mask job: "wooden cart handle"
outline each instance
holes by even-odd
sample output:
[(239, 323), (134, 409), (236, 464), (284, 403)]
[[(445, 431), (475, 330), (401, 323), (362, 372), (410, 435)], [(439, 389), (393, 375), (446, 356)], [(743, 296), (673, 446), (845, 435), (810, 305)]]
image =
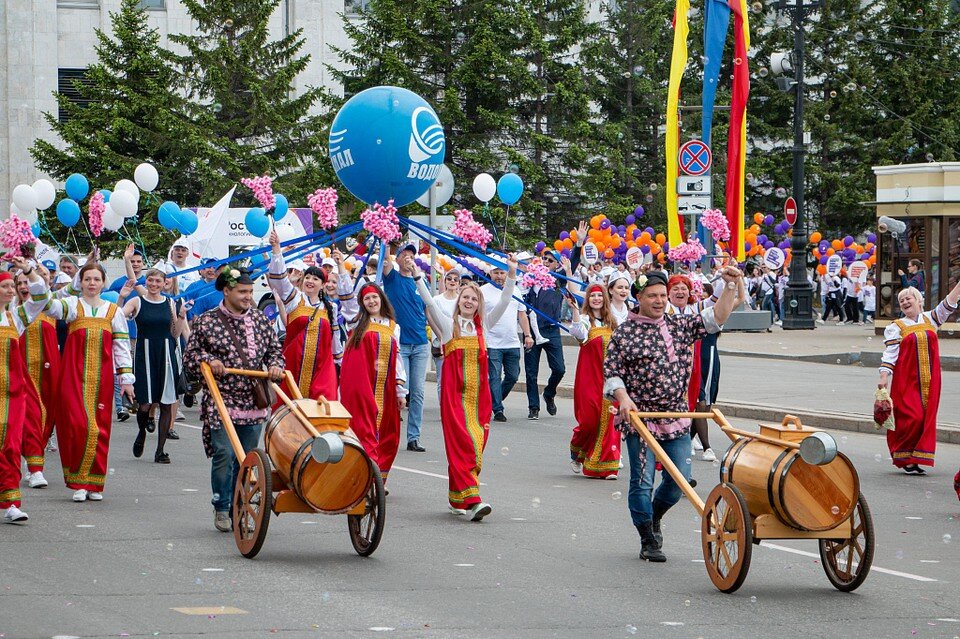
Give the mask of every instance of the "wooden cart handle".
[(782, 426), (787, 427), (785, 426), (791, 425), (798, 430), (803, 430), (802, 424), (799, 418), (793, 415), (786, 414), (782, 421)]
[(227, 368), (225, 370), (225, 374), (238, 375), (249, 377), (262, 378), (268, 378), (270, 374), (266, 371), (249, 369)]
[[(705, 505), (684, 475), (683, 475), (650, 432), (640, 417), (643, 413), (632, 411), (629, 416), (633, 428), (654, 452), (655, 457), (661, 464), (691, 503), (697, 509), (699, 516), (703, 515)], [(679, 414), (677, 413), (665, 413), (666, 417)]]
[[(207, 362), (201, 362), (200, 367), (201, 373), (206, 382), (207, 388), (215, 404), (235, 454), (238, 463), (242, 462), (246, 455), (224, 402), (215, 378), (209, 365)], [(226, 369), (229, 371), (233, 369)]]

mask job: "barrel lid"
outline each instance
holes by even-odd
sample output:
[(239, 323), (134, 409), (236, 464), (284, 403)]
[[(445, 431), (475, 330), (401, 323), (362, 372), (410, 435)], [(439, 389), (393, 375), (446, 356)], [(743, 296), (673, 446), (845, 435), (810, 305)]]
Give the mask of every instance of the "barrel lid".
[(352, 416), (340, 402), (335, 400), (326, 400), (321, 398), (321, 400), (303, 399), (297, 401), (298, 406), (312, 423), (316, 426), (320, 426), (327, 423), (336, 425), (347, 426)]
[(800, 442), (812, 433), (823, 431), (821, 429), (803, 425), (797, 417), (791, 415), (787, 415), (781, 424), (759, 423), (760, 434), (777, 439), (790, 442)]

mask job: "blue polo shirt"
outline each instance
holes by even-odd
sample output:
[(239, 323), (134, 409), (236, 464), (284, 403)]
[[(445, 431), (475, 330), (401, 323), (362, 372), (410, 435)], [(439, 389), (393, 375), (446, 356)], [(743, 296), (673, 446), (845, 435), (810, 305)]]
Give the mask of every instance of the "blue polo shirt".
[[(119, 293), (128, 280), (128, 278), (124, 275), (114, 280), (107, 290)], [(137, 326), (135, 320), (128, 320), (128, 333), (130, 339), (137, 339)], [(135, 289), (134, 289), (127, 298), (128, 301), (139, 296)], [(145, 285), (145, 276), (140, 276), (137, 281), (137, 285)]]
[(217, 307), (223, 300), (223, 293), (215, 289), (214, 282), (207, 282), (200, 280), (191, 284), (184, 292), (182, 298), (184, 301), (191, 300), (195, 301), (192, 308), (188, 309), (187, 315), (188, 320), (192, 320), (207, 311)]
[(383, 279), (383, 288), (394, 310), (397, 322), (401, 329), (400, 344), (418, 345), (427, 343), (425, 306), (418, 293), (415, 280), (411, 277), (402, 276), (395, 267)]

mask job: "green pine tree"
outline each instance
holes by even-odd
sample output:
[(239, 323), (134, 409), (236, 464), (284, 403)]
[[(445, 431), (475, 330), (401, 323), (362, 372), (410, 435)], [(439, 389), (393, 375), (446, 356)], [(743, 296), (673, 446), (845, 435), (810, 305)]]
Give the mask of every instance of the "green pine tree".
[[(196, 203), (201, 193), (197, 179), (202, 170), (198, 162), (208, 144), (202, 123), (187, 116), (186, 102), (175, 88), (176, 75), (166, 62), (157, 31), (149, 27), (145, 11), (139, 9), (137, 0), (124, 0), (119, 11), (111, 14), (113, 37), (97, 30), (97, 62), (88, 68), (85, 80), (74, 82), (79, 95), (89, 106), (75, 104), (62, 94), (56, 93), (59, 108), (68, 117), (61, 122), (56, 114), (45, 113), (44, 118), (63, 144), (54, 144), (38, 138), (30, 150), (38, 168), (61, 180), (75, 172), (83, 174), (89, 179), (92, 189), (111, 189), (119, 179), (132, 179), (134, 168), (141, 162), (150, 162), (159, 169), (161, 180), (154, 197), (142, 197), (140, 204), (139, 234), (151, 256), (164, 256), (173, 237), (155, 221), (159, 199), (173, 199), (186, 205)], [(100, 245), (103, 251), (116, 253), (126, 241), (106, 232)], [(67, 232), (49, 213), (45, 220), (59, 243), (66, 242)]]

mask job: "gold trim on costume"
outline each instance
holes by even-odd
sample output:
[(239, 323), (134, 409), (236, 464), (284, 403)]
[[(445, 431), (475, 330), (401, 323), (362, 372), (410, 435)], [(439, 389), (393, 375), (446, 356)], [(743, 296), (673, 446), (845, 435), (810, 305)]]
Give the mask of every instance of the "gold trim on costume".
[(384, 405), (386, 384), (390, 382), (386, 379), (389, 368), (394, 330), (393, 321), (389, 327), (372, 321), (368, 326), (368, 331), (372, 330), (378, 334), (377, 375), (374, 391), (377, 408), (376, 430), (379, 441), (379, 433), (385, 411)]
[(298, 384), (301, 394), (305, 397), (309, 397), (317, 355), (321, 320), (329, 320), (327, 312), (323, 306), (314, 308), (303, 302), (301, 297), (301, 302), (288, 316), (287, 325), (301, 317), (307, 317), (307, 323), (303, 347), (303, 352)]
[[(19, 347), (18, 332), (12, 321), (9, 311), (7, 316), (10, 326), (0, 326), (0, 361), (4, 362), (0, 370), (0, 406), (0, 446), (4, 445), (10, 416), (10, 396), (8, 391), (10, 387), (11, 377), (10, 372), (12, 361), (12, 353), (11, 349)], [(0, 492), (0, 498), (4, 494)]]
[(910, 326), (906, 326), (901, 319), (895, 322), (900, 329), (902, 338), (912, 334), (916, 334), (916, 344), (918, 360), (918, 369), (920, 381), (922, 406), (926, 408), (928, 403), (932, 374), (929, 348), (931, 339), (936, 339), (936, 326), (932, 324), (926, 315), (921, 315), (923, 322)]

